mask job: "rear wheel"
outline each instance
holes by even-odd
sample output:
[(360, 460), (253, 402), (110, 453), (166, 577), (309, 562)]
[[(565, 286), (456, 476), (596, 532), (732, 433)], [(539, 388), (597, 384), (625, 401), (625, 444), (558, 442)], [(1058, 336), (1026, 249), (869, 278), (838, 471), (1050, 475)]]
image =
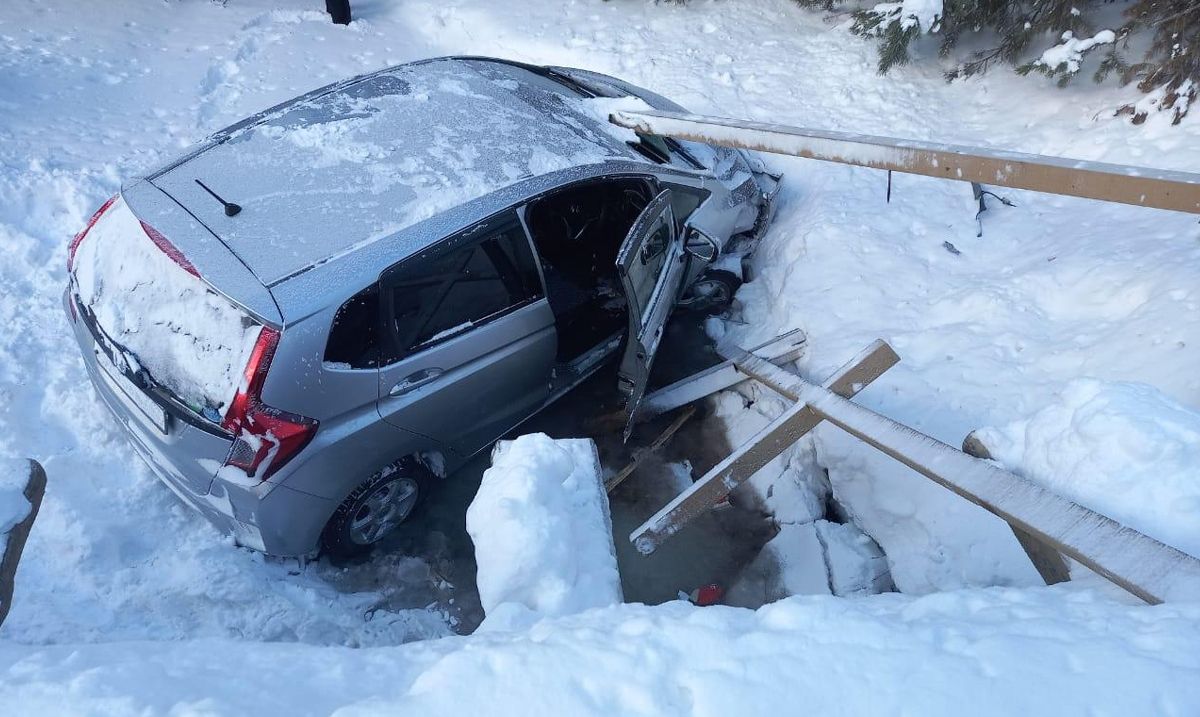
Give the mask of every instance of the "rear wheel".
[(336, 557), (352, 557), (366, 554), (385, 537), (393, 533), (413, 514), (429, 487), (430, 472), (414, 461), (407, 461), (376, 474), (355, 489), (341, 504), (330, 519), (322, 534), (322, 546), (324, 551)]

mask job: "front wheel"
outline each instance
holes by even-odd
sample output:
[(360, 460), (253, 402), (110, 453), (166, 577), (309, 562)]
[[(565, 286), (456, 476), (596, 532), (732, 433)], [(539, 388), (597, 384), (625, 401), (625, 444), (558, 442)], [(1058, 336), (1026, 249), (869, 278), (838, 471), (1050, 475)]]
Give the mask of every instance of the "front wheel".
[(716, 269), (705, 272), (689, 289), (688, 294), (682, 303), (688, 309), (705, 312), (715, 315), (726, 311), (732, 303), (734, 295), (742, 283), (741, 277), (731, 271)]
[(340, 505), (328, 522), (322, 534), (322, 548), (334, 557), (354, 557), (366, 554), (381, 540), (392, 533), (410, 517), (428, 490), (430, 474), (424, 467), (414, 462), (405, 462), (380, 472), (355, 489)]

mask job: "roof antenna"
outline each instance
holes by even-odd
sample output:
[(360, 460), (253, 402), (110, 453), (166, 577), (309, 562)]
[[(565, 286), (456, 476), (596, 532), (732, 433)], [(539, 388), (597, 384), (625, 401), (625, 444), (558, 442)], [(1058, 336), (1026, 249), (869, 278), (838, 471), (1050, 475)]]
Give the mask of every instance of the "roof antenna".
[(224, 208), (224, 212), (227, 217), (232, 217), (240, 213), (242, 208), (237, 204), (231, 202), (227, 202), (197, 178), (194, 181), (216, 200), (222, 204)]

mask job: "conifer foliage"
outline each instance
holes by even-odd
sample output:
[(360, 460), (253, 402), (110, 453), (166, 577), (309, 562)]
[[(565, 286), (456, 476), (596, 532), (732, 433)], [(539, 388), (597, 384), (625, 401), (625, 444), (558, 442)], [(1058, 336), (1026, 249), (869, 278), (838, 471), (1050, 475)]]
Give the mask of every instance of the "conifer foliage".
[(1135, 84), (1147, 97), (1117, 110), (1140, 124), (1153, 110), (1169, 111), (1175, 124), (1182, 120), (1200, 90), (1200, 0), (928, 0), (902, 0), (876, 4), (823, 0), (794, 0), (802, 6), (829, 11), (848, 11), (853, 15), (852, 32), (879, 39), (879, 69), (882, 74), (911, 60), (911, 45), (924, 35), (937, 40), (939, 55), (955, 63), (946, 73), (947, 80), (973, 76), (1000, 64), (1012, 66), (1021, 74), (1040, 73), (1054, 78), (1064, 86), (1085, 67), (1085, 57), (1095, 54), (1099, 61), (1087, 64), (1096, 82), (1114, 76), (1123, 84)]

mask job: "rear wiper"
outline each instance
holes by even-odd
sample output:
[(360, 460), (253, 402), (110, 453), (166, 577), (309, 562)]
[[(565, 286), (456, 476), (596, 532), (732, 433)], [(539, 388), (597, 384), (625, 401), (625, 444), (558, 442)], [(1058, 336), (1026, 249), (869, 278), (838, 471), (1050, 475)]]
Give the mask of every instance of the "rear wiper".
[(238, 205), (234, 203), (226, 201), (201, 181), (197, 178), (193, 180), (211, 196), (223, 205), (225, 216), (232, 217), (238, 214), (242, 208)]
[(540, 68), (540, 74), (565, 86), (584, 97), (591, 98), (599, 96), (597, 92), (567, 75), (548, 68)]

